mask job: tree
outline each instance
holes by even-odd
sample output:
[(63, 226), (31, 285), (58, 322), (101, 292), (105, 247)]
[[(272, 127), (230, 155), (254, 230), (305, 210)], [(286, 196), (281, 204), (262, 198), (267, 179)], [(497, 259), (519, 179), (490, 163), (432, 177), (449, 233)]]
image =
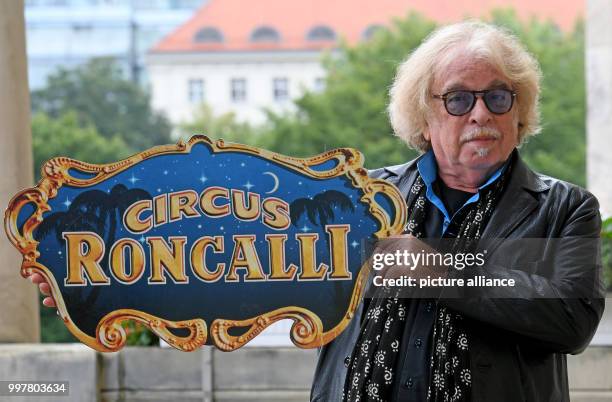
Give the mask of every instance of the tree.
[[(386, 112), (388, 101), (388, 89), (392, 82), (398, 64), (435, 28), (435, 24), (415, 14), (410, 14), (406, 18), (395, 20), (391, 28), (378, 30), (373, 39), (353, 47), (342, 46), (338, 55), (329, 55), (323, 64), (327, 72), (327, 89), (321, 93), (308, 92), (296, 101), (296, 113), (280, 114), (269, 112), (270, 128), (260, 139), (260, 144), (276, 151), (297, 156), (309, 156), (334, 147), (348, 146), (355, 147), (365, 154), (368, 168), (404, 162), (417, 155), (393, 135)], [(544, 74), (541, 105), (543, 124), (542, 133), (531, 139), (520, 152), (534, 169), (581, 185), (585, 185), (585, 92), (584, 69), (584, 25), (579, 21), (572, 33), (563, 33), (553, 23), (534, 20), (522, 23), (512, 10), (499, 10), (492, 13), (490, 21), (506, 27), (515, 33), (540, 62)]]
[(577, 21), (573, 31), (569, 33), (562, 32), (551, 22), (540, 22), (532, 19), (528, 24), (520, 23), (514, 11), (508, 9), (493, 11), (492, 22), (506, 27), (515, 33), (534, 55), (539, 62), (542, 69), (541, 111), (543, 126), (542, 132), (529, 140), (522, 149), (522, 154), (533, 169), (583, 186), (586, 185), (586, 92), (584, 64), (584, 24), (582, 20)]
[(153, 111), (150, 105), (150, 97), (136, 84), (124, 79), (120, 68), (111, 58), (95, 59), (84, 65), (71, 69), (60, 68), (57, 72), (49, 76), (46, 88), (32, 92), (32, 112), (44, 112), (53, 118), (57, 118), (69, 111), (74, 111), (81, 126), (93, 125), (101, 136), (110, 140), (117, 135), (135, 151), (141, 151), (155, 145), (171, 143), (171, 126), (167, 119), (162, 115)]
[(113, 162), (129, 156), (131, 150), (119, 136), (108, 138), (102, 137), (91, 124), (80, 125), (76, 112), (68, 112), (54, 119), (43, 113), (38, 113), (33, 116), (31, 122), (34, 159), (34, 169), (37, 174), (37, 179), (40, 179), (40, 168), (44, 162), (56, 156), (65, 156), (91, 163), (102, 163)]
[(239, 122), (233, 112), (226, 113), (219, 115), (215, 115), (211, 107), (207, 103), (202, 103), (195, 111), (191, 120), (183, 122), (177, 127), (181, 138), (187, 139), (193, 135), (200, 134), (206, 135), (212, 139), (223, 139), (230, 142), (235, 142), (254, 145), (257, 145), (259, 139), (257, 131), (247, 123)]
[(353, 48), (343, 45), (338, 54), (329, 54), (324, 61), (324, 66), (327, 71), (326, 88), (322, 93), (308, 92), (296, 102), (298, 112), (287, 115), (280, 115), (268, 112), (271, 128), (262, 139), (262, 146), (294, 156), (309, 156), (336, 147), (355, 147), (366, 155), (366, 165), (372, 167), (403, 162), (417, 154), (403, 145), (399, 139), (393, 136), (386, 112), (387, 92), (394, 76), (396, 67), (410, 49), (416, 47), (435, 25), (413, 13), (405, 19), (395, 21), (393, 30), (379, 29), (371, 40)]

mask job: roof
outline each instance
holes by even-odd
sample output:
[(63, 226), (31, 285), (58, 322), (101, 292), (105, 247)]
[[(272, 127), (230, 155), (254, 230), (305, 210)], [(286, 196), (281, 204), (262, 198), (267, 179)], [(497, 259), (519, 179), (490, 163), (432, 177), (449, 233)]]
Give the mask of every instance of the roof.
[[(153, 49), (153, 53), (180, 52), (281, 50), (316, 50), (333, 46), (334, 40), (307, 40), (307, 34), (313, 27), (322, 26), (331, 28), (337, 36), (346, 39), (350, 45), (363, 39), (364, 32), (368, 27), (378, 25), (389, 25), (392, 18), (405, 16), (411, 11), (415, 11), (432, 20), (443, 23), (461, 20), (466, 17), (486, 17), (492, 9), (513, 7), (521, 19), (525, 20), (534, 16), (542, 20), (552, 20), (564, 31), (572, 30), (576, 18), (585, 14), (585, 0), (399, 0), (255, 0), (251, 1), (237, 0), (209, 0), (189, 20), (159, 42)], [(266, 41), (252, 42), (251, 37), (256, 28), (264, 28), (259, 32)], [(194, 39), (199, 30), (205, 41), (197, 43)], [(266, 28), (273, 28), (278, 35), (278, 40), (274, 40), (274, 32)], [(201, 30), (208, 27), (213, 29)]]

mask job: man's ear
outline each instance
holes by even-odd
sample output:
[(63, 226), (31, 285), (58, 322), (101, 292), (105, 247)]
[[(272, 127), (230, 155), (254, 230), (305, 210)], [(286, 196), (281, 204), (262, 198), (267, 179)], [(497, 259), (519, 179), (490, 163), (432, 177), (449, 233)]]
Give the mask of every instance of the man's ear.
[(423, 136), (426, 141), (431, 142), (431, 137), (429, 132), (429, 128), (428, 123), (422, 133)]

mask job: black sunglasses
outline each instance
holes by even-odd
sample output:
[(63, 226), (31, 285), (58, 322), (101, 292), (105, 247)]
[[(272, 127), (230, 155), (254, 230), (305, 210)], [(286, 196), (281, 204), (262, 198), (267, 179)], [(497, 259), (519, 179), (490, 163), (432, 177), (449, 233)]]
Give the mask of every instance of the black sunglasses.
[(515, 92), (507, 89), (492, 89), (480, 91), (456, 90), (440, 95), (433, 95), (434, 98), (444, 100), (445, 107), (448, 113), (454, 116), (461, 116), (470, 112), (474, 108), (478, 96), (481, 96), (487, 108), (491, 113), (498, 114), (504, 114), (511, 110), (516, 94)]

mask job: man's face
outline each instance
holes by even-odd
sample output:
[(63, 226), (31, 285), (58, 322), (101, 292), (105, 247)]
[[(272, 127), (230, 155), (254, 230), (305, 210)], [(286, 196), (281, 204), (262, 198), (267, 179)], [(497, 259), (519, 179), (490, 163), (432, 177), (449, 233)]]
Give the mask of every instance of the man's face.
[[(428, 117), (428, 126), (424, 134), (426, 139), (430, 141), (437, 161), (440, 167), (459, 172), (469, 169), (473, 169), (489, 171), (498, 167), (506, 160), (518, 142), (518, 114), (516, 102), (510, 111), (504, 114), (494, 114), (488, 110), (482, 97), (478, 97), (476, 103), (471, 111), (461, 116), (453, 116), (446, 111), (443, 99), (433, 99), (432, 112)], [(450, 91), (461, 89), (475, 91), (502, 88), (512, 90), (509, 80), (489, 64), (464, 54), (458, 54), (451, 62), (436, 75), (432, 88), (432, 94), (444, 94)], [(468, 137), (476, 137), (470, 141)]]

